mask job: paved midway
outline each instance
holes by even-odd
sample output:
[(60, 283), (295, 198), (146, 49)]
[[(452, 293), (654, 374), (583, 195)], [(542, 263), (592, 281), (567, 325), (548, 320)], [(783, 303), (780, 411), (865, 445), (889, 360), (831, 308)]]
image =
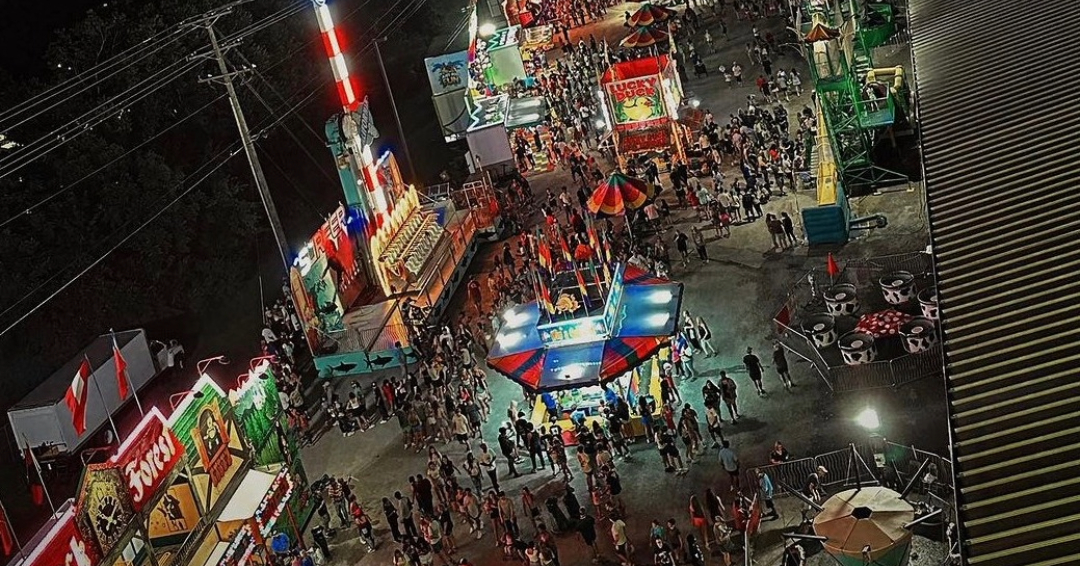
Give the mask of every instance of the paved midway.
[[(766, 462), (773, 442), (780, 439), (796, 458), (839, 449), (866, 438), (866, 433), (853, 422), (854, 415), (871, 405), (882, 415), (882, 433), (891, 440), (942, 453), (946, 444), (943, 386), (935, 381), (924, 381), (904, 390), (832, 396), (803, 363), (793, 363), (792, 374), (798, 386), (787, 392), (769, 367), (766, 372), (767, 397), (756, 397), (740, 361), (746, 346), (752, 346), (766, 361), (771, 350), (772, 318), (788, 285), (807, 268), (824, 266), (823, 252), (809, 253), (804, 244), (786, 253), (774, 253), (763, 222), (733, 227), (731, 239), (709, 241), (710, 264), (693, 261), (688, 268), (673, 267), (672, 276), (685, 283), (684, 307), (707, 320), (713, 329), (719, 355), (711, 358), (697, 357), (698, 380), (682, 384), (683, 397), (703, 414), (700, 388), (706, 379), (716, 380), (720, 370), (729, 371), (740, 385), (740, 404), (744, 417), (735, 425), (725, 422), (725, 433), (746, 469)], [(393, 421), (344, 439), (334, 430), (303, 452), (305, 465), (312, 480), (327, 474), (355, 477), (357, 498), (374, 522), (379, 546), (375, 553), (366, 554), (353, 527), (338, 533), (331, 541), (332, 564), (391, 564), (393, 548), (379, 500), (397, 490), (407, 493), (406, 477), (423, 472), (426, 456), (402, 449), (399, 426)], [(684, 535), (692, 532), (687, 516), (688, 498), (710, 487), (730, 501), (727, 479), (712, 448), (683, 477), (664, 473), (655, 447), (640, 441), (632, 446), (633, 460), (617, 464), (624, 486), (629, 536), (637, 548), (636, 563), (652, 563), (647, 543), (650, 520), (675, 518)], [(840, 259), (922, 250), (927, 244), (921, 194), (919, 190), (869, 197), (853, 203), (856, 215), (883, 213), (889, 217), (889, 227), (862, 237), (837, 252)], [(728, 11), (729, 40), (722, 41), (715, 18), (705, 20), (717, 42), (718, 52), (710, 55), (700, 35), (695, 40), (711, 71), (736, 59), (747, 68), (745, 76), (754, 78), (761, 71), (748, 63), (743, 46), (750, 40), (750, 25), (734, 19)], [(720, 120), (740, 107), (754, 90), (752, 78), (741, 88), (727, 88), (716, 72), (707, 78), (690, 78), (683, 86)], [(778, 564), (782, 531), (795, 527), (801, 518), (795, 500), (778, 500), (782, 519), (765, 523), (754, 544), (756, 564)], [(490, 531), (480, 541), (472, 538), (464, 521), (455, 516), (458, 555), (478, 564), (498, 564), (502, 558)], [(484, 436), (492, 446), (509, 401), (520, 398), (520, 387), (490, 371), (494, 418), (485, 425)], [(562, 491), (562, 483), (547, 470), (499, 481), (518, 506), (520, 486), (528, 486), (542, 498)], [(611, 8), (607, 20), (573, 32), (573, 41), (592, 33), (614, 44), (623, 36), (622, 13), (637, 6), (629, 3)], [(589, 564), (589, 554), (578, 536), (564, 534), (557, 536), (561, 565)], [(814, 205), (812, 195), (805, 193), (771, 200), (764, 212), (786, 211), (798, 220), (798, 208)], [(535, 194), (542, 195), (547, 187), (572, 186), (568, 172), (558, 171), (530, 178)], [(605, 561), (616, 563), (606, 521), (597, 525), (601, 553)], [(483, 248), (471, 271), (481, 274), (491, 270), (491, 257), (501, 243)], [(804, 78), (810, 75), (794, 50), (781, 53), (775, 67), (800, 68)], [(581, 503), (589, 508), (584, 480), (571, 456), (574, 484)], [(758, 21), (759, 28), (779, 34), (784, 21), (777, 18)], [(437, 446), (459, 464), (465, 451), (457, 444)], [(675, 216), (688, 231), (691, 212), (677, 210)], [(522, 519), (522, 538), (532, 540), (533, 528)], [(808, 95), (789, 106), (793, 113), (809, 102)], [(334, 384), (345, 396), (353, 378)], [(820, 555), (812, 557), (811, 564), (832, 563)], [(710, 564), (723, 564), (719, 555), (707, 557)], [(379, 376), (365, 376), (357, 379), (365, 384)]]

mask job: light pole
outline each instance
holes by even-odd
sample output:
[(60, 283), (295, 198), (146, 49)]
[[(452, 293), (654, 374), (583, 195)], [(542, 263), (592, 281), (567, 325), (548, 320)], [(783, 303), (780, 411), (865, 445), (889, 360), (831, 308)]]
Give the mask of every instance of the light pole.
[(410, 177), (414, 183), (416, 179), (414, 163), (409, 150), (396, 104), (395, 98), (388, 78), (379, 45), (379, 44), (388, 40), (385, 36), (374, 40), (373, 42), (379, 65), (387, 93), (394, 116), (401, 146), (405, 157), (409, 166)]

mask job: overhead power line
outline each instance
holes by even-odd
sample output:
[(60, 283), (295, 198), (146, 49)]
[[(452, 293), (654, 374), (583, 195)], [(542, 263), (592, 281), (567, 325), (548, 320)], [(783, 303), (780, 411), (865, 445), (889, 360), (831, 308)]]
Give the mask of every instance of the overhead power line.
[(197, 115), (214, 104), (225, 98), (226, 95), (222, 94), (208, 102), (204, 105), (180, 119), (171, 123), (166, 127), (99, 167), (76, 180), (60, 188), (44, 198), (28, 206), (0, 223), (0, 229), (22, 217), (33, 214), (36, 210), (74, 188), (84, 181), (98, 174), (138, 150), (144, 147)]

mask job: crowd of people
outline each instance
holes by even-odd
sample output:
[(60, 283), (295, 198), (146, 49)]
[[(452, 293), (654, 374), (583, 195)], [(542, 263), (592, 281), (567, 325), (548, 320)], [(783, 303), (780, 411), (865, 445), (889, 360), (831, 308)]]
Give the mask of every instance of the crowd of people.
[[(527, 218), (535, 201), (548, 229), (567, 236), (572, 245), (583, 232), (587, 193), (604, 175), (595, 155), (601, 136), (594, 123), (600, 112), (595, 94), (597, 75), (612, 61), (634, 56), (590, 37), (573, 44), (560, 26), (564, 56), (550, 64), (541, 53), (532, 63), (540, 71), (530, 80), (499, 86), (515, 96), (543, 96), (551, 108), (545, 136), (524, 132), (514, 141), (519, 170), (530, 169), (538, 153), (569, 172), (578, 187), (562, 188), (536, 200), (526, 177), (516, 176), (506, 194), (514, 204), (518, 237), (501, 244), (491, 272), (466, 282), (466, 306), (445, 322), (435, 324), (421, 311), (407, 317), (412, 355), (399, 345), (394, 356), (401, 373), (363, 386), (356, 380), (344, 396), (328, 386), (321, 402), (332, 425), (345, 437), (389, 421), (400, 427), (403, 449), (426, 455), (426, 464), (381, 499), (377, 509), (363, 509), (353, 491), (355, 478), (326, 476), (312, 485), (320, 520), (312, 535), (316, 550), (294, 555), (294, 566), (330, 560), (335, 532), (354, 529), (369, 552), (393, 540), (393, 565), (473, 564), (458, 547), (488, 534), (505, 559), (533, 566), (558, 566), (569, 544), (582, 544), (595, 561), (608, 557), (598, 542), (606, 529), (616, 560), (627, 565), (649, 552), (657, 565), (706, 564), (711, 550), (729, 566), (740, 550), (752, 507), (761, 505), (768, 518), (777, 518), (773, 482), (762, 468), (747, 476), (725, 427), (736, 427), (741, 418), (738, 383), (725, 371), (701, 385), (703, 403), (697, 407), (682, 395), (699, 380), (695, 359), (718, 355), (709, 322), (687, 311), (660, 364), (660, 399), (643, 396), (632, 406), (617, 395), (607, 400), (599, 419), (575, 422), (573, 432), (533, 421), (528, 413), (537, 399), (525, 391), (522, 411), (514, 401), (504, 415), (493, 404), (482, 362), (506, 306), (536, 300), (528, 276), (536, 261)], [(764, 214), (761, 205), (793, 188), (805, 168), (802, 139), (816, 130), (814, 113), (805, 107), (795, 115), (794, 134), (787, 103), (802, 92), (798, 70), (773, 68), (771, 54), (776, 40), (755, 30), (747, 62), (763, 69), (743, 108), (721, 120), (707, 110), (694, 134), (693, 159), (673, 162), (668, 181), (675, 200), (656, 199), (641, 212), (642, 235), (618, 234), (609, 221), (602, 225), (618, 258), (666, 277), (676, 264), (686, 267), (694, 252), (701, 263), (710, 261), (703, 231), (711, 225), (717, 238), (731, 236), (730, 226), (763, 220), (777, 250), (798, 245), (793, 219), (785, 212)], [(619, 468), (650, 449), (658, 450), (660, 471), (676, 476), (709, 457), (727, 480), (688, 497), (685, 516), (663, 519), (628, 515)], [(289, 412), (307, 415), (298, 377), (293, 384), (293, 347), (283, 336), (296, 335), (287, 306), (269, 313), (263, 351), (278, 358)], [(600, 18), (611, 3), (601, 0), (559, 0), (540, 3), (542, 19), (573, 27)], [(714, 35), (697, 17), (684, 20), (687, 61), (694, 68), (702, 61), (692, 39), (701, 36), (712, 53)], [(741, 360), (757, 395), (766, 395), (766, 364), (748, 346)], [(770, 364), (783, 388), (794, 387), (782, 346), (776, 345)], [(736, 17), (751, 21), (776, 10), (776, 2), (734, 5)], [(627, 173), (662, 184), (655, 160), (631, 164)], [(628, 534), (628, 521), (650, 522), (649, 535), (638, 550)], [(719, 68), (725, 83), (742, 84), (748, 71), (737, 62)], [(690, 211), (699, 222), (684, 230), (673, 217), (672, 208)], [(515, 478), (548, 472), (553, 480), (538, 488)], [(816, 470), (806, 489), (820, 501), (823, 470)], [(771, 459), (775, 465), (792, 457), (778, 441)], [(484, 428), (493, 417), (499, 421), (497, 436), (485, 438)], [(583, 477), (586, 488), (581, 500), (571, 481)], [(645, 436), (635, 439), (632, 420), (641, 420)], [(795, 552), (785, 565), (798, 566), (806, 561)], [(306, 431), (308, 423), (297, 416), (297, 427)], [(723, 19), (716, 37), (727, 37)], [(383, 524), (389, 533), (375, 532), (375, 524)]]

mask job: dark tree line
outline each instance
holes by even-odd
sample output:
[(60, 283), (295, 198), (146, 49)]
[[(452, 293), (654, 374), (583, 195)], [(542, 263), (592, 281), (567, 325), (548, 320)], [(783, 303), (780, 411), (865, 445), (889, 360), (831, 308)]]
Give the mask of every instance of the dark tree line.
[[(0, 223), (66, 186), (77, 185), (0, 229), (0, 309), (3, 328), (89, 265), (186, 188), (185, 181), (238, 139), (222, 86), (198, 83), (196, 76), (217, 73), (212, 60), (206, 62), (142, 100), (117, 110), (113, 116), (12, 175), (0, 179)], [(258, 250), (269, 259), (270, 241), (261, 207), (242, 153), (98, 265), (0, 340), (0, 368), (5, 384), (0, 403), (11, 404), (92, 338), (110, 327), (119, 329), (186, 314), (211, 312), (255, 274)], [(317, 90), (306, 105), (258, 144), (291, 243), (298, 245), (341, 198), (332, 161), (319, 135), (337, 103), (313, 15), (305, 10), (246, 38), (227, 56), (234, 67), (252, 63), (259, 74), (245, 76), (262, 101), (245, 85), (238, 86), (251, 129), (272, 122), (274, 114)], [(164, 30), (222, 4), (221, 0), (120, 0), (92, 10), (76, 23), (57, 31), (46, 52), (46, 71), (36, 77), (15, 79), (0, 70), (0, 107), (23, 101)], [(99, 85), (19, 127), (3, 132), (25, 145), (195, 53), (207, 51), (207, 32), (197, 28), (171, 45), (128, 66)], [(413, 94), (427, 90), (422, 61), (429, 37), (452, 30), (461, 16), (454, 2), (433, 0), (406, 24), (411, 33), (393, 33), (384, 53), (396, 89)], [(295, 2), (288, 0), (261, 0), (240, 5), (215, 25), (222, 38), (238, 32)], [(393, 133), (375, 64), (353, 61), (369, 87), (383, 134)], [(409, 131), (432, 129), (430, 103), (423, 97), (409, 96), (403, 109)], [(345, 23), (358, 38), (373, 31), (364, 27), (379, 18), (380, 3), (373, 2)], [(418, 162), (428, 161), (423, 149), (413, 148)], [(352, 3), (340, 0), (339, 12), (352, 10)], [(313, 161), (296, 145), (304, 144)], [(134, 150), (153, 135), (158, 138)], [(99, 173), (89, 174), (116, 159)]]

